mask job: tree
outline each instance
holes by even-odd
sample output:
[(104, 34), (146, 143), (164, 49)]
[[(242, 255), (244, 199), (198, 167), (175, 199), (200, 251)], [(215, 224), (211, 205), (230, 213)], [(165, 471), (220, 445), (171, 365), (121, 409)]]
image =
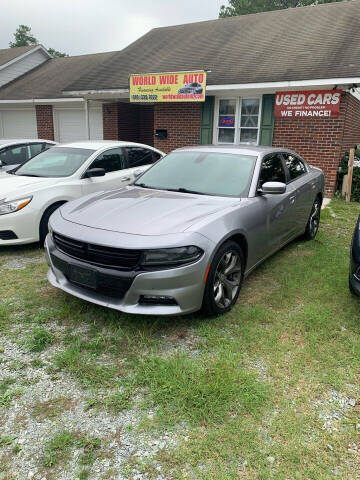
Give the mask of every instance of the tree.
[(229, 6), (222, 5), (220, 9), (219, 16), (221, 18), (240, 15), (244, 15), (254, 13), (298, 7), (312, 5), (342, 1), (342, 0), (229, 0)]
[(68, 54), (61, 52), (58, 51), (52, 48), (48, 48), (48, 50), (49, 54), (53, 56), (54, 57), (67, 57), (68, 55)]
[(32, 35), (30, 27), (25, 25), (19, 25), (14, 34), (14, 38), (15, 40), (14, 42), (10, 42), (9, 45), (11, 48), (16, 47), (26, 46), (33, 45), (37, 45), (38, 43), (37, 39)]
[[(14, 42), (10, 42), (9, 45), (11, 48), (16, 47), (26, 46), (37, 45), (39, 44), (38, 40), (34, 37), (31, 31), (31, 27), (24, 25), (19, 25), (14, 34)], [(68, 56), (68, 54), (60, 52), (52, 48), (49, 48), (48, 51), (52, 56), (57, 57), (64, 57)]]

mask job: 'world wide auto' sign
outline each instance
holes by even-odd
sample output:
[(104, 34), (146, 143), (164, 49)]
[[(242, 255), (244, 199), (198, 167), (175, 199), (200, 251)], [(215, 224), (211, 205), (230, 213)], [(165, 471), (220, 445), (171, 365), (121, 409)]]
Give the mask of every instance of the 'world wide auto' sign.
[(276, 118), (321, 118), (338, 117), (340, 110), (340, 105), (342, 90), (310, 90), (308, 91), (294, 91), (276, 92), (274, 112)]
[(201, 102), (205, 101), (206, 80), (206, 71), (195, 71), (192, 72), (156, 73), (142, 74), (134, 74), (129, 76), (130, 98), (130, 102), (150, 103), (165, 102)]

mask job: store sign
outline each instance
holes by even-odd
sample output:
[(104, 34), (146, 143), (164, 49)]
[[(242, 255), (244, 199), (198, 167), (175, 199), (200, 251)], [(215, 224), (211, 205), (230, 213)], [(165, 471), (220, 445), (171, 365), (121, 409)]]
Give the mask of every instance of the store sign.
[(220, 116), (219, 121), (219, 126), (222, 127), (234, 127), (235, 125), (235, 117), (233, 116)]
[(276, 118), (318, 118), (338, 117), (340, 110), (340, 105), (342, 90), (314, 90), (312, 91), (297, 91), (277, 92), (275, 98), (275, 104), (274, 113)]
[(137, 102), (144, 103), (149, 102), (153, 103), (160, 102), (201, 102), (205, 100), (206, 80), (206, 71), (198, 71), (196, 72), (184, 72), (148, 74), (138, 74), (130, 75), (130, 102)]

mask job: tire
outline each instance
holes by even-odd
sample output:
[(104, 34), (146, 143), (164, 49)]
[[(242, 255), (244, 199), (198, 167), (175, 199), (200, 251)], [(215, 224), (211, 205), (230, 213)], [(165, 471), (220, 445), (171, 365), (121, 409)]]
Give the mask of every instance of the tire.
[(321, 210), (322, 201), (321, 201), (320, 197), (317, 197), (314, 202), (306, 227), (305, 232), (303, 236), (305, 240), (309, 241), (313, 240), (316, 236), (318, 232), (320, 220)]
[(351, 279), (349, 274), (349, 289), (352, 295), (358, 297), (359, 297), (358, 293), (355, 290), (351, 282)]
[(239, 245), (233, 241), (227, 241), (219, 248), (214, 257), (210, 268), (206, 283), (203, 300), (202, 309), (205, 313), (212, 316), (223, 314), (231, 310), (238, 298), (242, 285), (244, 277), (244, 255)]
[(48, 233), (48, 224), (50, 217), (54, 211), (58, 209), (64, 203), (59, 203), (52, 205), (46, 209), (41, 219), (39, 229), (39, 238), (40, 246), (43, 247), (44, 245), (45, 239)]

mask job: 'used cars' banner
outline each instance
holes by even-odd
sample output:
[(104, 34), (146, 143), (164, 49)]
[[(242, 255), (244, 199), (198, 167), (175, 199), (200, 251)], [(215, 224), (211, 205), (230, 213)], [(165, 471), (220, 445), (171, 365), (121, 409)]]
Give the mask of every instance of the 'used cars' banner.
[(335, 117), (339, 115), (342, 90), (311, 90), (307, 91), (292, 91), (276, 92), (274, 113), (276, 118), (289, 118), (326, 117)]
[(196, 72), (187, 72), (138, 74), (130, 75), (130, 102), (153, 102), (200, 102), (205, 100), (206, 78), (206, 71), (198, 71)]

